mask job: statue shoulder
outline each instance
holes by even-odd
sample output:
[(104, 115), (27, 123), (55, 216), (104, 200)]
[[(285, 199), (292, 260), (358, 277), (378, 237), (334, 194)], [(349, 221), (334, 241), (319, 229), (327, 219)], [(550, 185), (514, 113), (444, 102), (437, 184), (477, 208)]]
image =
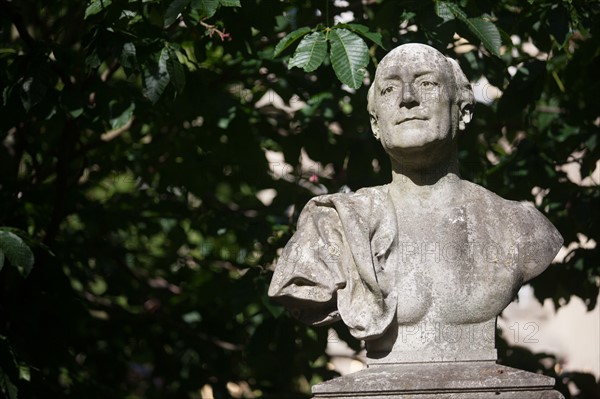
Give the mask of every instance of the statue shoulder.
[(362, 188), (354, 192), (329, 194), (317, 196), (310, 199), (304, 208), (302, 213), (313, 212), (321, 208), (332, 208), (338, 211), (353, 211), (364, 216), (369, 216), (367, 215), (374, 207), (376, 208), (385, 202), (388, 194), (389, 185), (377, 186)]
[(495, 236), (504, 240), (508, 246), (512, 246), (518, 253), (518, 257), (524, 281), (530, 280), (545, 270), (552, 261), (560, 249), (563, 243), (563, 239), (561, 235), (551, 222), (530, 202), (507, 200), (488, 190), (473, 183), (469, 183), (469, 190), (472, 203), (480, 217), (485, 220), (489, 228), (496, 231)]

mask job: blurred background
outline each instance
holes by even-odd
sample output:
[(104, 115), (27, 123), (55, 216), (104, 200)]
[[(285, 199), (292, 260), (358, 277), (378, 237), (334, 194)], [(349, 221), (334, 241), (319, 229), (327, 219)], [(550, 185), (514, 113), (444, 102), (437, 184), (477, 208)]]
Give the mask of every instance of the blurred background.
[[(426, 43), (457, 59), (476, 91), (475, 119), (460, 138), (462, 175), (507, 199), (531, 202), (557, 226), (566, 243), (551, 267), (525, 287), (499, 320), (497, 343), (501, 363), (557, 377), (557, 388), (568, 398), (600, 398), (598, 336), (600, 170), (598, 166), (600, 118), (600, 3), (580, 0), (541, 1), (452, 1), (102, 0), (78, 1), (0, 0), (0, 391), (0, 398), (308, 398), (311, 385), (362, 367), (361, 347), (339, 323), (328, 329), (303, 326), (266, 296), (275, 260), (295, 228), (299, 212), (311, 196), (388, 183), (390, 179), (389, 161), (370, 131), (365, 96), (377, 63), (389, 49), (406, 42)], [(340, 64), (334, 42), (344, 28), (359, 56), (348, 65)], [(310, 36), (321, 40), (317, 59), (305, 59), (298, 43)]]

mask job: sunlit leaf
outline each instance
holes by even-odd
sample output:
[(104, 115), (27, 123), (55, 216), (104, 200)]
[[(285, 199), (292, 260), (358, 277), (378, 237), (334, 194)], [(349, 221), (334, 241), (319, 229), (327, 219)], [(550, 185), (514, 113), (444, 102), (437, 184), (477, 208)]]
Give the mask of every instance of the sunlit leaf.
[(486, 19), (480, 18), (467, 18), (469, 19), (462, 20), (469, 28), (482, 42), (488, 51), (490, 51), (493, 55), (500, 56), (499, 51), (501, 44), (501, 36), (497, 28), (494, 23)]
[(454, 13), (452, 12), (451, 7), (448, 2), (442, 1), (436, 1), (435, 4), (435, 10), (436, 14), (446, 22), (455, 19)]
[(380, 47), (385, 49), (382, 43), (382, 35), (377, 32), (371, 32), (368, 27), (360, 24), (339, 24), (334, 27), (334, 29), (345, 28), (365, 38), (370, 40), (376, 44)]
[(117, 129), (122, 127), (127, 124), (132, 117), (135, 109), (135, 103), (132, 102), (124, 111), (114, 118), (110, 120), (110, 124), (112, 129)]
[(487, 50), (491, 52), (493, 55), (500, 56), (499, 51), (501, 44), (501, 36), (499, 31), (495, 24), (488, 17), (468, 18), (466, 13), (456, 4), (449, 2), (438, 2), (436, 5), (436, 13), (445, 20), (451, 19), (448, 14), (451, 13), (468, 27), (471, 32), (479, 38)]
[(296, 67), (303, 68), (305, 72), (311, 72), (317, 69), (323, 62), (326, 56), (327, 44), (325, 34), (321, 31), (309, 34), (302, 39), (289, 63), (288, 68)]
[(359, 36), (345, 29), (333, 29), (328, 36), (331, 43), (331, 53), (330, 57), (333, 68), (339, 80), (350, 87), (355, 89), (361, 87), (364, 77), (364, 69), (367, 65), (369, 61), (369, 57), (368, 48), (365, 43)]
[(30, 382), (31, 380), (31, 368), (25, 365), (19, 365), (19, 379), (22, 380)]
[(107, 7), (112, 3), (112, 0), (91, 0), (87, 7), (86, 8), (84, 16), (84, 19), (86, 19), (90, 16), (94, 15), (100, 12)]
[(288, 34), (283, 38), (279, 41), (275, 48), (273, 56), (274, 58), (276, 57), (293, 43), (300, 38), (312, 30), (307, 27), (303, 27)]

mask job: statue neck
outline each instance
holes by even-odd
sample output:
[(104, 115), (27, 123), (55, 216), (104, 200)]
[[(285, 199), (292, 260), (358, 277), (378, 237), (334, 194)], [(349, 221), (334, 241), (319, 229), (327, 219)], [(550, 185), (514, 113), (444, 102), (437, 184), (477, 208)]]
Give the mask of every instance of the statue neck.
[(456, 150), (456, 148), (444, 157), (438, 157), (422, 158), (415, 161), (406, 160), (406, 158), (399, 160), (392, 158), (392, 184), (396, 186), (401, 186), (408, 188), (411, 186), (434, 186), (448, 177), (456, 179), (460, 179), (459, 166)]

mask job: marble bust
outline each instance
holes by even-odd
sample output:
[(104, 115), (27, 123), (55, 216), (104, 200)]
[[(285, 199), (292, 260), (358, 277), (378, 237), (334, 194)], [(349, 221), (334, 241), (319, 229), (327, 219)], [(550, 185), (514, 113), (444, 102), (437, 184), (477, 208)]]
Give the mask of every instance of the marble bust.
[(494, 340), (496, 316), (509, 304), (522, 284), (540, 274), (551, 262), (562, 245), (562, 237), (550, 222), (532, 205), (508, 200), (460, 177), (457, 156), (457, 137), (471, 119), (474, 99), (470, 84), (456, 61), (446, 57), (432, 47), (420, 44), (405, 44), (393, 50), (380, 62), (368, 94), (368, 108), (373, 132), (391, 159), (393, 180), (387, 185), (360, 189), (356, 192), (318, 196), (309, 201), (300, 215), (296, 232), (286, 246), (277, 264), (268, 294), (283, 304), (299, 319), (313, 325), (324, 325), (341, 320), (355, 337), (365, 341), (369, 364), (471, 361), (491, 361), (496, 359)]

